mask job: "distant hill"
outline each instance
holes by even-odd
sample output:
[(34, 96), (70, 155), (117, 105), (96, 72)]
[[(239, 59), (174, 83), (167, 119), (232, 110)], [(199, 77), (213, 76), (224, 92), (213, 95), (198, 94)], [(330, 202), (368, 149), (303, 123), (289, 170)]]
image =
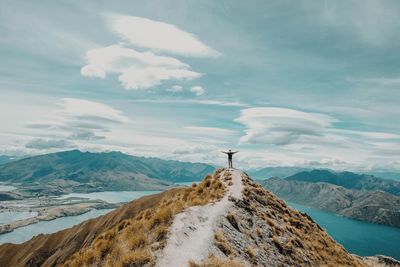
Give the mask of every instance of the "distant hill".
[(348, 189), (337, 185), (321, 182), (316, 183), (276, 178), (272, 178), (266, 180), (262, 183), (265, 187), (286, 200), (334, 212), (343, 216), (352, 218), (391, 226), (400, 227), (400, 197), (381, 191), (364, 191)]
[(395, 180), (400, 181), (400, 170), (399, 172), (393, 171), (381, 171), (378, 170), (374, 171), (369, 171), (364, 173), (368, 174), (381, 178)]
[(13, 157), (5, 155), (0, 155), (0, 165), (10, 162), (17, 159), (15, 158), (17, 157)]
[(115, 190), (157, 190), (162, 189), (174, 182), (179, 182), (199, 180), (205, 175), (214, 171), (214, 167), (210, 165), (198, 163), (191, 163), (153, 158), (136, 157), (118, 152), (98, 153), (82, 152), (78, 150), (68, 151), (48, 154), (26, 158), (1, 165), (0, 166), (0, 181), (16, 183), (21, 183), (26, 186), (35, 187), (31, 190), (40, 190), (44, 187), (48, 190), (53, 190), (92, 191)]
[(288, 180), (292, 180), (310, 182), (316, 183), (317, 182), (321, 182), (328, 183), (341, 186), (349, 189), (364, 190), (379, 190), (390, 193), (396, 195), (400, 196), (400, 181), (391, 180), (379, 178), (372, 175), (360, 174), (349, 172), (336, 172), (329, 170), (314, 170), (310, 171), (304, 171), (293, 175), (286, 178)]
[(287, 177), (303, 171), (309, 171), (310, 169), (299, 167), (267, 167), (254, 171), (250, 171), (249, 173), (256, 179), (265, 179), (273, 177), (278, 177), (285, 178)]

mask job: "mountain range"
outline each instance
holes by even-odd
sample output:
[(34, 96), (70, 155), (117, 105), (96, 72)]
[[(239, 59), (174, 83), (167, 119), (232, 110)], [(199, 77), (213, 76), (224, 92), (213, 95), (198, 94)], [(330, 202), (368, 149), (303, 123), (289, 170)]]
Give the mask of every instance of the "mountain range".
[(248, 172), (254, 179), (258, 179), (263, 180), (267, 178), (274, 177), (278, 177), (285, 178), (287, 177), (303, 171), (307, 171), (311, 170), (309, 168), (297, 167), (287, 167), (280, 166), (276, 167), (267, 167), (256, 170), (252, 170)]
[(400, 197), (381, 191), (374, 190), (372, 191), (348, 189), (341, 186), (328, 183), (315, 183), (292, 180), (276, 178), (264, 180), (263, 185), (278, 196), (283, 198), (287, 201), (303, 204), (314, 207), (333, 212), (346, 217), (391, 226), (400, 227)]
[(261, 181), (262, 185), (287, 201), (298, 203), (317, 208), (333, 212), (346, 217), (391, 226), (400, 227), (400, 182), (392, 180), (378, 178), (371, 175), (357, 174), (350, 172), (335, 172), (328, 170), (314, 170), (310, 171), (305, 171), (295, 174), (284, 179), (275, 177)]
[(10, 162), (17, 159), (18, 158), (10, 156), (4, 155), (0, 155), (0, 165)]
[(358, 174), (351, 172), (336, 172), (328, 170), (313, 170), (311, 171), (303, 171), (295, 174), (286, 178), (286, 180), (291, 180), (307, 182), (314, 182), (312, 183), (321, 182), (328, 183), (341, 186), (349, 189), (362, 190), (379, 190), (396, 195), (400, 195), (400, 181), (379, 178), (372, 175), (362, 174)]
[(148, 158), (132, 156), (118, 152), (99, 153), (83, 152), (76, 150), (41, 155), (22, 159), (0, 165), (0, 181), (10, 183), (20, 183), (26, 190), (37, 191), (45, 191), (49, 193), (64, 193), (69, 191), (80, 192), (113, 190), (117, 191), (122, 190), (161, 190), (176, 182), (186, 182), (198, 180), (206, 174), (213, 171), (215, 167), (207, 164), (182, 162), (170, 160), (164, 160), (156, 158)]

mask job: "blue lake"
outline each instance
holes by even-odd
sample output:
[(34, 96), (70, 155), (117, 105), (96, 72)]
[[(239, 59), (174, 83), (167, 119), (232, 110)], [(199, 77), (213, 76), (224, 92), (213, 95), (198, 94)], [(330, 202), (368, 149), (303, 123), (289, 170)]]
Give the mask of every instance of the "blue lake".
[(367, 256), (381, 254), (393, 257), (400, 260), (400, 228), (396, 228), (359, 221), (339, 216), (335, 214), (317, 209), (294, 203), (288, 202), (288, 205), (300, 211), (305, 212), (319, 224), (323, 228), (328, 232), (331, 237), (346, 248), (349, 252), (363, 256)]
[(156, 194), (162, 191), (104, 191), (104, 192), (82, 193), (72, 193), (65, 195), (59, 198), (65, 199), (68, 198), (85, 198), (94, 200), (95, 199), (99, 199), (105, 201), (109, 203), (113, 203), (128, 202), (134, 199), (136, 199), (147, 195)]
[(0, 212), (0, 224), (4, 224), (9, 223), (13, 221), (21, 220), (33, 217), (37, 215), (39, 213), (35, 212), (30, 212), (26, 211), (19, 212), (11, 211), (7, 211), (5, 212)]
[(81, 215), (75, 216), (71, 216), (59, 218), (51, 221), (42, 221), (38, 223), (29, 225), (25, 227), (18, 228), (12, 232), (3, 234), (0, 235), (0, 244), (5, 243), (21, 243), (26, 241), (37, 235), (42, 234), (53, 233), (73, 226), (79, 223), (88, 219), (97, 217), (106, 213), (113, 209), (103, 209), (101, 210), (93, 210)]
[[(64, 217), (49, 221), (42, 221), (38, 223), (29, 225), (25, 227), (18, 228), (12, 232), (0, 235), (0, 244), (5, 243), (21, 243), (26, 241), (39, 234), (53, 233), (73, 226), (82, 222), (88, 219), (97, 217), (110, 211), (113, 209), (104, 209), (100, 210), (93, 210), (81, 215)], [(157, 194), (161, 191), (125, 191), (119, 192), (113, 191), (115, 192), (99, 192), (84, 194), (80, 194), (74, 193), (62, 196), (62, 198), (71, 198), (75, 197), (93, 199), (100, 199), (112, 203), (128, 202), (146, 195)], [(7, 214), (11, 216), (5, 216), (2, 220), (14, 220), (13, 214)]]

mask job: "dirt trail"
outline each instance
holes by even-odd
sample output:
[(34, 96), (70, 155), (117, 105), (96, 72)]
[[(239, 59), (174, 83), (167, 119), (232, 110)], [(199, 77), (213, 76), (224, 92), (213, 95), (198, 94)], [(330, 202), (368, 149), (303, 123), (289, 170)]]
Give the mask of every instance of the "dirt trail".
[(176, 215), (170, 230), (170, 235), (167, 244), (157, 262), (156, 267), (165, 267), (188, 266), (189, 260), (200, 261), (208, 257), (209, 248), (214, 237), (217, 218), (226, 214), (228, 210), (234, 203), (229, 200), (229, 196), (239, 199), (241, 199), (243, 186), (242, 179), (242, 171), (231, 169), (232, 175), (232, 185), (226, 185), (227, 191), (225, 195), (220, 201), (201, 206), (190, 207), (183, 212)]

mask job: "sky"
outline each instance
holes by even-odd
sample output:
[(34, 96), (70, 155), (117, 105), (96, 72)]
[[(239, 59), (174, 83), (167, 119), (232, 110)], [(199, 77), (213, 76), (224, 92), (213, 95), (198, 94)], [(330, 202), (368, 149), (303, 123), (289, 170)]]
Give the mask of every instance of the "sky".
[(270, 166), (301, 166), (342, 170), (400, 170), (400, 3), (396, 1), (351, 0), (347, 1), (283, 1), (195, 0), (66, 1), (42, 1), (0, 0), (0, 154), (18, 156), (34, 155), (73, 149), (88, 151), (119, 151), (135, 155), (224, 165), (226, 159), (220, 151), (228, 149), (239, 150), (235, 160), (236, 166), (243, 168), (258, 168)]

